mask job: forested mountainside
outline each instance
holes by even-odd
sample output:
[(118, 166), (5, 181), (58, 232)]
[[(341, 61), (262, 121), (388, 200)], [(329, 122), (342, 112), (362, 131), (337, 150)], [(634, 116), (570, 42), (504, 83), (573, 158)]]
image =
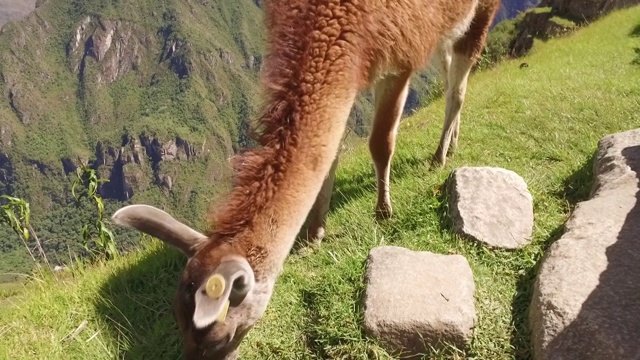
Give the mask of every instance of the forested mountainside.
[[(0, 193), (23, 198), (31, 204), (31, 222), (54, 263), (68, 260), (71, 253), (82, 253), (81, 227), (96, 214), (88, 203), (76, 203), (70, 192), (78, 165), (87, 165), (108, 181), (100, 186), (99, 193), (106, 201), (106, 214), (128, 202), (149, 203), (168, 209), (198, 226), (212, 199), (228, 185), (229, 157), (250, 143), (244, 133), (260, 102), (259, 73), (264, 52), (265, 33), (260, 2), (251, 0), (39, 0), (34, 11), (23, 19), (7, 23), (0, 32)], [(31, 265), (17, 237), (6, 227), (0, 227), (0, 272), (23, 271)], [(360, 97), (352, 112), (349, 125), (354, 135), (365, 136), (371, 116), (371, 95), (369, 91)], [(415, 76), (406, 108), (407, 113), (424, 103), (431, 91), (441, 90), (427, 85), (435, 79), (426, 71)], [(138, 234), (114, 228), (121, 247), (135, 243)]]

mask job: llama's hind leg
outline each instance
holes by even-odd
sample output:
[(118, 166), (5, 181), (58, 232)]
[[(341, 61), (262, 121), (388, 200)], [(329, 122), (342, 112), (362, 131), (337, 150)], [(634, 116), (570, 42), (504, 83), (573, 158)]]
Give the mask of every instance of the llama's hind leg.
[(407, 72), (400, 75), (388, 76), (377, 83), (375, 89), (375, 112), (372, 131), (369, 140), (369, 147), (376, 173), (377, 185), (377, 195), (376, 215), (378, 219), (386, 219), (392, 215), (392, 209), (390, 197), (390, 186), (389, 181), (391, 160), (394, 152), (396, 135), (408, 92), (408, 88), (411, 72)]
[(307, 231), (307, 240), (311, 243), (317, 244), (321, 242), (325, 235), (327, 218), (330, 206), (330, 202), (335, 179), (335, 174), (339, 159), (339, 154), (337, 154), (319, 192), (317, 196), (314, 204), (309, 214), (309, 223)]
[(434, 156), (434, 162), (441, 166), (445, 164), (447, 155), (450, 147), (454, 150), (457, 147), (460, 123), (460, 115), (466, 92), (467, 82), (470, 71), (474, 61), (467, 56), (456, 52), (454, 52), (451, 58), (451, 64), (447, 76), (445, 118), (439, 144)]
[(447, 79), (445, 120), (439, 145), (434, 155), (434, 162), (441, 165), (445, 164), (447, 154), (450, 146), (453, 150), (457, 147), (460, 130), (460, 114), (464, 102), (469, 74), (472, 68), (485, 46), (488, 31), (499, 6), (499, 0), (480, 0), (481, 4), (478, 8), (467, 32), (452, 45), (453, 54)]
[(431, 58), (429, 62), (431, 67), (435, 68), (438, 72), (443, 82), (443, 87), (446, 93), (448, 86), (448, 75), (451, 64), (452, 54), (452, 45), (447, 43), (441, 43), (437, 48)]

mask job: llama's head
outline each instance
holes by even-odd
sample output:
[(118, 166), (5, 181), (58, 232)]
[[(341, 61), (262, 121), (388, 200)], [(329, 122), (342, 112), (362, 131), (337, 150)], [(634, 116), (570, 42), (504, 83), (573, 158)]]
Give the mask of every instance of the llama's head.
[(163, 211), (148, 205), (131, 205), (118, 210), (113, 216), (114, 223), (136, 229), (159, 239), (177, 248), (188, 257), (187, 265), (183, 271), (173, 304), (173, 311), (183, 336), (184, 354), (186, 359), (236, 359), (239, 345), (246, 334), (263, 315), (272, 293), (273, 280), (256, 280), (252, 267), (242, 253), (227, 243), (213, 244), (206, 236), (182, 223)]

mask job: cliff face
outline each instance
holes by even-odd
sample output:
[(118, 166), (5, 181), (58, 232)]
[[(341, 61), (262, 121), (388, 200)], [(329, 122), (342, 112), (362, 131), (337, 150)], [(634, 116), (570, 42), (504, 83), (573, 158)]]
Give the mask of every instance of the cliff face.
[(67, 54), (71, 70), (84, 80), (84, 71), (89, 58), (93, 59), (98, 66), (96, 82), (102, 84), (109, 84), (120, 79), (130, 71), (134, 70), (140, 65), (142, 56), (147, 53), (153, 45), (155, 39), (134, 23), (124, 22), (117, 20), (102, 20), (98, 18), (87, 16), (80, 22), (67, 46)]
[[(100, 188), (100, 193), (102, 197), (125, 201), (134, 196), (136, 192), (148, 190), (151, 185), (159, 186), (168, 191), (172, 190), (176, 175), (170, 173), (166, 173), (164, 165), (169, 162), (182, 162), (199, 160), (206, 148), (206, 143), (201, 144), (200, 148), (195, 147), (187, 141), (179, 137), (163, 141), (145, 134), (137, 136), (124, 136), (120, 147), (114, 147), (97, 143), (96, 148), (95, 160), (92, 165), (99, 169), (100, 176), (110, 181)], [(75, 171), (77, 164), (68, 159), (67, 166), (70, 171)]]

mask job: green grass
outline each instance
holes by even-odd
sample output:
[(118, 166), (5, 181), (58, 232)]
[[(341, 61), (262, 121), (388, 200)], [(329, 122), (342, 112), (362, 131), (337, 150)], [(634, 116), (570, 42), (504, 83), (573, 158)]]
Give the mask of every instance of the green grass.
[(563, 18), (558, 16), (554, 16), (548, 21), (551, 21), (559, 25), (569, 28), (573, 28), (577, 26), (574, 22), (568, 19)]
[[(445, 102), (441, 99), (402, 122), (392, 170), (392, 197), (395, 214), (391, 220), (377, 224), (373, 219), (375, 188), (368, 152), (363, 142), (345, 150), (338, 173), (327, 237), (322, 245), (310, 252), (289, 255), (267, 312), (242, 345), (242, 359), (386, 359), (392, 357), (362, 333), (360, 300), (363, 289), (362, 279), (367, 253), (372, 247), (385, 244), (435, 252), (463, 254), (469, 261), (475, 277), (478, 324), (468, 350), (451, 355), (436, 354), (426, 357), (437, 359), (530, 359), (527, 311), (535, 272), (544, 249), (561, 235), (563, 224), (575, 203), (587, 198), (590, 189), (592, 158), (600, 137), (639, 126), (640, 121), (640, 67), (632, 64), (637, 39), (630, 36), (640, 17), (640, 6), (616, 12), (565, 38), (537, 43), (528, 57), (509, 62), (471, 76), (462, 122), (460, 147), (444, 169), (429, 171), (425, 164), (437, 146)], [(172, 296), (184, 258), (156, 242), (145, 242), (141, 250), (120, 259), (54, 277), (35, 277), (20, 294), (12, 296), (0, 309), (0, 357), (11, 359), (174, 359), (180, 357), (180, 338), (170, 310)], [(515, 171), (525, 179), (534, 198), (535, 225), (533, 242), (519, 251), (494, 251), (452, 235), (442, 186), (451, 170), (460, 166), (499, 166)], [(88, 325), (74, 337), (64, 339), (86, 320)], [(520, 70), (519, 66), (523, 60), (530, 66)]]
[(536, 14), (549, 13), (553, 10), (552, 7), (535, 7), (528, 10)]
[(22, 287), (21, 283), (18, 283), (8, 282), (6, 283), (0, 283), (0, 299), (6, 299), (12, 296), (14, 296), (20, 293), (23, 287)]

